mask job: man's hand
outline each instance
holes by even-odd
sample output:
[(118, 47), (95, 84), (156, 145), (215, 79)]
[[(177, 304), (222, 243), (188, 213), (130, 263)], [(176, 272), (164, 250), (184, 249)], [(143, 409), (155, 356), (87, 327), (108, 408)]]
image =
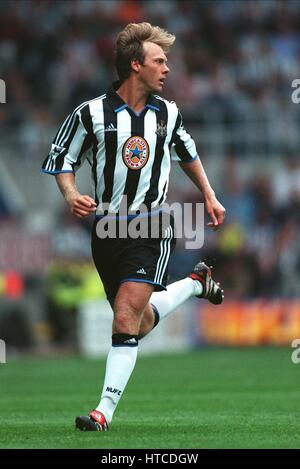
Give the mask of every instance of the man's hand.
[(213, 190), (211, 187), (201, 162), (199, 159), (195, 159), (193, 162), (185, 163), (180, 164), (182, 168), (188, 176), (195, 184), (202, 193), (204, 198), (206, 210), (212, 221), (208, 223), (208, 226), (216, 230), (220, 226), (222, 225), (224, 220), (226, 211), (224, 207), (220, 204), (216, 198)]
[(66, 197), (66, 200), (70, 208), (71, 213), (72, 213), (79, 218), (85, 217), (89, 215), (90, 213), (95, 212), (97, 206), (94, 200), (90, 196), (86, 195), (82, 195), (78, 193), (76, 195), (76, 193)]
[(85, 217), (96, 210), (97, 205), (93, 198), (87, 195), (81, 195), (78, 191), (75, 184), (75, 175), (72, 173), (61, 173), (56, 175), (56, 180), (59, 188), (70, 208), (71, 213), (72, 213), (79, 218)]
[(207, 226), (211, 227), (215, 230), (217, 229), (223, 224), (225, 216), (226, 211), (222, 204), (217, 200), (215, 196), (213, 196), (205, 200), (205, 206), (206, 210), (212, 221), (207, 224)]

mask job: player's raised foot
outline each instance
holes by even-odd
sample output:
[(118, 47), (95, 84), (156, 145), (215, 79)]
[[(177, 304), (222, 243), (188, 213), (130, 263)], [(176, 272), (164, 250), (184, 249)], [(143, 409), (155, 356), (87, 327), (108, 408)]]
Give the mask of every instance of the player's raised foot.
[(196, 264), (193, 270), (189, 275), (191, 279), (200, 281), (203, 287), (203, 291), (201, 295), (197, 295), (198, 298), (204, 298), (208, 300), (215, 305), (223, 303), (224, 296), (223, 291), (218, 283), (215, 282), (212, 278), (211, 270), (204, 262), (200, 262)]
[(104, 415), (99, 411), (95, 410), (94, 410), (90, 412), (88, 416), (84, 416), (76, 417), (75, 422), (75, 427), (81, 431), (108, 431), (109, 427)]

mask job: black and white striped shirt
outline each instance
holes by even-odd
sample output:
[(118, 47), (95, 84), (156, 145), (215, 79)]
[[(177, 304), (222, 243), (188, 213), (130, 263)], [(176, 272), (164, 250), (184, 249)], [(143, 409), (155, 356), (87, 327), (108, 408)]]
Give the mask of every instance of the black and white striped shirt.
[(106, 94), (84, 103), (75, 109), (67, 118), (59, 129), (52, 144), (51, 150), (43, 164), (42, 171), (53, 175), (65, 172), (75, 173), (86, 159), (90, 162), (95, 186), (95, 198), (97, 205), (97, 214), (102, 214), (102, 204), (109, 203), (109, 212), (114, 213), (118, 212), (123, 196), (127, 195), (127, 206), (130, 211), (136, 211), (142, 203), (150, 209), (161, 206), (166, 198), (172, 158), (185, 162), (191, 162), (198, 158), (194, 141), (184, 128), (181, 115), (175, 103), (154, 95), (150, 96), (144, 109), (138, 115), (127, 105), (115, 91), (119, 85), (116, 81)]

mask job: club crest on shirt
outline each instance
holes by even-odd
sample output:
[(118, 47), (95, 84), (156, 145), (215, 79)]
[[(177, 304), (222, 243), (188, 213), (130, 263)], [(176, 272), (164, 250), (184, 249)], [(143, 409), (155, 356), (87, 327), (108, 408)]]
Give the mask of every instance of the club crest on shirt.
[(167, 135), (167, 125), (164, 121), (160, 120), (157, 124), (156, 134), (162, 137), (166, 137)]
[(122, 153), (123, 160), (125, 164), (129, 169), (138, 170), (145, 166), (148, 160), (149, 156), (149, 147), (147, 141), (142, 137), (136, 136), (132, 136), (126, 140), (123, 146)]

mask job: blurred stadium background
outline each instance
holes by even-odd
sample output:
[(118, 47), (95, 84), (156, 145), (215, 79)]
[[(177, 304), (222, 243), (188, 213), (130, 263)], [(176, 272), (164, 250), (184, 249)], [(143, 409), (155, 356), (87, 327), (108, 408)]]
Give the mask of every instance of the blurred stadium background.
[[(114, 78), (113, 48), (116, 35), (128, 22), (150, 21), (176, 34), (177, 39), (169, 58), (171, 70), (163, 96), (176, 101), (183, 113), (185, 124), (196, 141), (201, 158), (218, 197), (227, 209), (226, 224), (220, 232), (205, 232), (205, 244), (202, 250), (185, 250), (183, 241), (178, 241), (170, 266), (170, 282), (185, 276), (200, 257), (215, 265), (215, 275), (223, 284), (226, 294), (225, 304), (217, 309), (192, 299), (141, 344), (141, 351), (183, 351), (208, 344), (237, 346), (278, 345), (290, 346), (292, 340), (300, 336), (300, 234), (300, 105), (292, 102), (292, 81), (300, 76), (300, 4), (298, 0), (189, 0), (183, 1), (65, 0), (0, 0), (0, 78), (6, 82), (6, 104), (0, 104), (0, 335), (7, 345), (7, 357), (78, 352), (90, 356), (105, 355), (110, 339), (110, 312), (91, 260), (89, 234), (92, 219), (79, 221), (70, 215), (53, 179), (40, 173), (40, 167), (58, 126), (70, 111), (82, 102), (103, 93)], [(174, 162), (168, 201), (197, 202), (200, 196)], [(83, 169), (77, 174), (80, 190), (90, 193), (89, 167)]]
[[(0, 291), (1, 299), (0, 322), (1, 337), (13, 348), (74, 347), (76, 340), (76, 316), (81, 302), (104, 295), (91, 263), (89, 240), (90, 220), (80, 222), (70, 216), (53, 178), (40, 174), (39, 169), (59, 124), (76, 105), (104, 92), (114, 77), (113, 48), (116, 35), (128, 22), (148, 20), (175, 33), (178, 39), (169, 59), (171, 70), (164, 95), (176, 101), (182, 110), (186, 125), (197, 142), (199, 152), (217, 194), (227, 209), (227, 220), (224, 229), (217, 234), (206, 231), (204, 248), (200, 250), (184, 250), (184, 243), (179, 241), (170, 265), (170, 282), (186, 275), (199, 256), (210, 260), (226, 292), (226, 303), (217, 313), (206, 305), (191, 302), (190, 307), (197, 325), (192, 341), (247, 344), (268, 343), (289, 343), (300, 334), (300, 305), (299, 301), (300, 261), (299, 225), (300, 221), (300, 106), (291, 101), (291, 83), (300, 73), (300, 5), (297, 0), (223, 1), (10, 1), (2, 0), (0, 6), (0, 77), (6, 81), (8, 103), (0, 105), (0, 227)], [(169, 201), (199, 202), (199, 195), (174, 163)], [(89, 167), (78, 173), (80, 189), (90, 193)]]

